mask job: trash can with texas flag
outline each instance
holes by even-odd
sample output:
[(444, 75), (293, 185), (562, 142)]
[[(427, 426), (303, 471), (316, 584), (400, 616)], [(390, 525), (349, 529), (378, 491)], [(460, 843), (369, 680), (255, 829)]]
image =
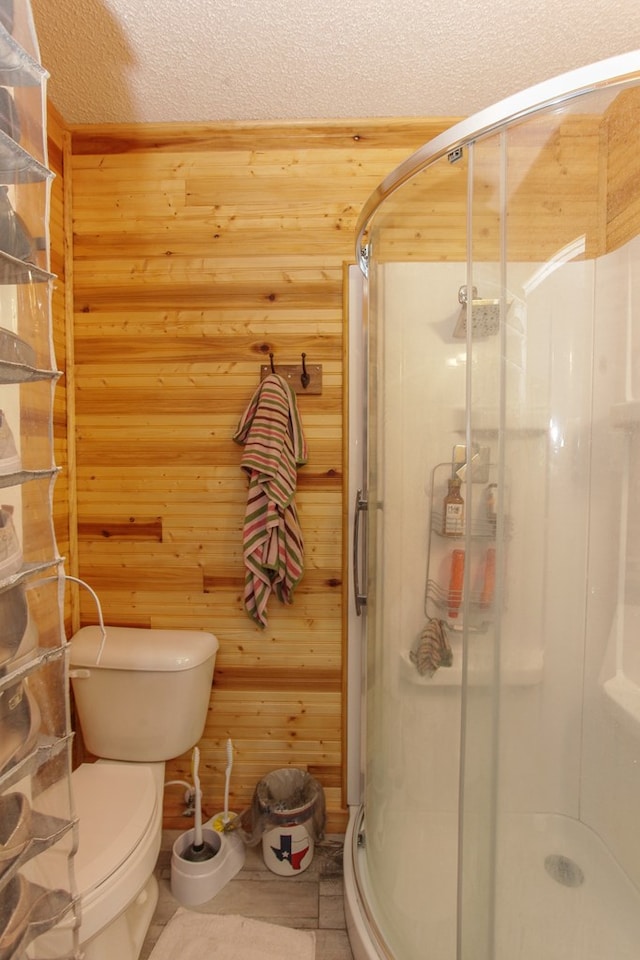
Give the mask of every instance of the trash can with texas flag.
[(271, 772), (258, 783), (255, 797), (263, 826), (262, 845), (264, 862), (271, 871), (282, 876), (294, 876), (304, 871), (312, 862), (316, 841), (323, 838), (326, 819), (324, 793), (322, 787), (308, 772), (293, 768), (283, 768)]

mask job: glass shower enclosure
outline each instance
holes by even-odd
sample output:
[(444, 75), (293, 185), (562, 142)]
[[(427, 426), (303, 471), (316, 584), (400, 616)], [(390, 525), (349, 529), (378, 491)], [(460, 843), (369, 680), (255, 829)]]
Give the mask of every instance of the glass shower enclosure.
[(345, 850), (346, 912), (355, 960), (637, 960), (640, 951), (640, 434), (640, 51), (567, 74), (476, 115), (429, 143), (388, 177), (366, 205), (359, 223), (358, 254), (365, 279), (366, 466), (354, 513), (354, 589), (359, 616), (352, 615), (350, 647), (362, 680), (361, 747), (351, 738), (351, 815)]

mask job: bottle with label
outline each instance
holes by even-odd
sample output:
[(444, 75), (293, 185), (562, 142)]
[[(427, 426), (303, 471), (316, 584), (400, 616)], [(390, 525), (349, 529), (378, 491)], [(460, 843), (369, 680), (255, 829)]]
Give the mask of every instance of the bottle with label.
[(465, 551), (461, 549), (456, 549), (452, 551), (452, 557), (449, 586), (448, 595), (448, 613), (450, 618), (454, 619), (458, 617), (458, 612), (462, 602), (464, 577), (465, 555)]
[(499, 505), (498, 498), (498, 487), (497, 483), (490, 483), (486, 488), (485, 495), (486, 519), (494, 528), (497, 523)]
[(443, 521), (442, 532), (444, 536), (461, 537), (464, 533), (464, 502), (461, 492), (461, 482), (458, 477), (454, 477), (448, 480), (448, 492), (444, 499), (443, 506)]

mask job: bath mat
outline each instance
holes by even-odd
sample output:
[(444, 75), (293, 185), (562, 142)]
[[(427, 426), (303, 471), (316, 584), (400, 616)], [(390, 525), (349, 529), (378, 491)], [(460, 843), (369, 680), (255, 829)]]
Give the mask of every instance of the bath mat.
[(234, 915), (215, 915), (192, 912), (180, 907), (161, 934), (148, 960), (234, 960), (315, 960), (315, 934)]

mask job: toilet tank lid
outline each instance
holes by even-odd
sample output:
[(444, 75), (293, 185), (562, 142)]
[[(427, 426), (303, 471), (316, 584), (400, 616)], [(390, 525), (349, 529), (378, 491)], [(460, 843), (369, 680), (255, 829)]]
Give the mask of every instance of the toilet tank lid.
[(70, 662), (72, 666), (127, 670), (146, 670), (152, 672), (182, 671), (196, 667), (215, 655), (219, 646), (217, 638), (212, 634), (203, 631), (135, 628), (106, 626), (106, 637), (99, 665), (96, 661), (102, 641), (102, 629), (98, 626), (89, 626), (80, 629), (72, 638), (70, 644)]

